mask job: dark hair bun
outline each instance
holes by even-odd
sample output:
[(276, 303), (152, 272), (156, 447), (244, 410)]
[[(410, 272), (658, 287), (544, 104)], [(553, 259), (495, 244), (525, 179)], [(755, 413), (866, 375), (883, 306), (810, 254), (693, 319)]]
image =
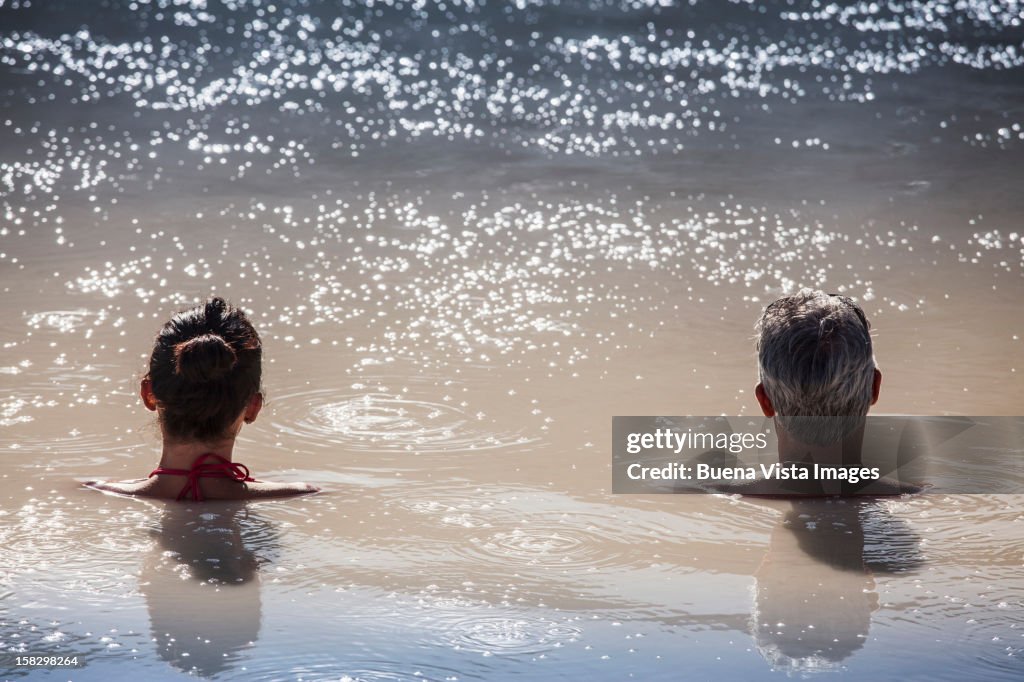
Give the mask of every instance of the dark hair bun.
[(205, 306), (205, 314), (207, 319), (211, 324), (220, 321), (224, 316), (228, 309), (228, 303), (221, 297), (213, 297)]
[(189, 339), (174, 346), (175, 373), (189, 381), (198, 383), (215, 381), (222, 378), (236, 366), (237, 356), (235, 352), (222, 337), (216, 334), (206, 333)]

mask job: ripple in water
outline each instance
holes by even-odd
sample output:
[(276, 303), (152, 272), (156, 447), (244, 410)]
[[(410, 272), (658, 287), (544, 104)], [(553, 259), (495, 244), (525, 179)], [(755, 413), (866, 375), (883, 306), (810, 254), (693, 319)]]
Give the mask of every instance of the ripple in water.
[[(63, 470), (66, 474), (79, 475), (73, 468), (106, 464), (118, 453), (127, 450), (136, 443), (126, 444), (126, 430), (116, 427), (91, 431), (98, 426), (86, 414), (76, 419), (70, 410), (93, 407), (100, 399), (87, 391), (77, 393), (64, 390), (58, 384), (29, 386), (26, 390), (0, 391), (0, 455), (9, 455), (6, 465), (9, 469), (39, 466), (38, 456), (42, 456), (48, 465), (59, 456), (62, 467), (71, 467), (73, 471)], [(56, 412), (63, 410), (61, 418), (55, 420)]]
[(489, 656), (500, 654), (519, 655), (540, 654), (579, 640), (581, 633), (572, 616), (564, 615), (553, 617), (543, 612), (536, 612), (505, 605), (497, 605), (461, 597), (441, 597), (421, 594), (412, 609), (406, 612), (406, 617), (412, 619), (428, 640), (424, 644), (436, 643), (438, 639), (454, 649)]
[(531, 444), (534, 440), (522, 434), (492, 430), (493, 422), (481, 413), (471, 414), (464, 407), (453, 402), (436, 402), (411, 398), (404, 393), (394, 394), (372, 391), (340, 396), (329, 390), (293, 394), (275, 399), (274, 427), (291, 438), (314, 447), (328, 447), (343, 446), (350, 450), (373, 452), (405, 451), (423, 453), (489, 450)]
[(540, 518), (509, 529), (495, 531), (488, 535), (469, 538), (468, 542), (454, 549), (476, 563), (497, 564), (510, 567), (591, 571), (601, 567), (625, 570), (650, 560), (635, 552), (635, 548), (630, 546), (630, 533), (638, 531), (638, 527), (618, 528), (611, 524), (594, 525), (585, 519), (561, 522)]
[(395, 664), (385, 661), (358, 664), (350, 669), (340, 679), (346, 682), (404, 682), (410, 680), (432, 682), (453, 682), (462, 678), (460, 673), (454, 670), (441, 668), (416, 666), (408, 672), (400, 669), (388, 669)]
[(317, 661), (326, 657), (321, 654), (299, 653), (246, 663), (245, 680), (281, 680), (286, 670), (298, 679), (309, 680), (335, 680), (343, 682), (450, 682), (478, 678), (466, 675), (465, 671), (432, 665), (405, 664), (390, 660), (358, 660), (350, 662)]
[(392, 494), (401, 496), (388, 500), (385, 504), (399, 507), (416, 515), (432, 517), (442, 524), (479, 528), (501, 523), (514, 523), (539, 503), (537, 491), (527, 487), (513, 487), (494, 484), (472, 485), (451, 489), (440, 489), (436, 486), (424, 487), (411, 491), (405, 489)]
[(476, 563), (498, 564), (510, 567), (533, 567), (543, 569), (559, 569), (592, 570), (602, 566), (626, 569), (636, 561), (630, 557), (629, 547), (621, 536), (613, 530), (578, 524), (560, 524), (541, 520), (508, 530), (496, 531), (487, 536), (470, 538), (468, 543), (456, 548), (457, 552), (466, 554)]
[(485, 655), (504, 654), (538, 654), (577, 640), (581, 630), (574, 625), (541, 617), (523, 614), (518, 616), (493, 616), (475, 617), (469, 616), (456, 619), (447, 625), (449, 643), (457, 650), (469, 651)]
[[(772, 522), (771, 512), (716, 499), (714, 514), (706, 514), (707, 505), (694, 507), (691, 513), (667, 513), (657, 510), (648, 511), (597, 501), (589, 501), (535, 488), (469, 484), (450, 488), (394, 489), (384, 506), (400, 509), (437, 526), (459, 526), (474, 531), (456, 542), (450, 550), (475, 566), (575, 570), (629, 570), (665, 561), (686, 561), (693, 543), (741, 546), (757, 545)], [(638, 540), (657, 544), (656, 552), (647, 555), (634, 551)], [(420, 523), (411, 518), (406, 523)]]
[(473, 540), (477, 547), (485, 552), (510, 561), (531, 564), (563, 564), (577, 561), (580, 555), (586, 548), (586, 542), (577, 529), (569, 528), (534, 528), (518, 529), (508, 532), (499, 532), (485, 540)]
[[(57, 496), (52, 499), (32, 499), (15, 509), (0, 510), (0, 546), (11, 549), (5, 552), (4, 581), (23, 598), (33, 598), (42, 603), (62, 604), (72, 599), (93, 604), (109, 604), (136, 592), (135, 579), (131, 572), (140, 553), (149, 550), (153, 543), (140, 529), (152, 522), (153, 508), (126, 507), (118, 501), (97, 507), (78, 504), (78, 500)], [(74, 571), (67, 571), (68, 557), (75, 557)]]
[(34, 313), (26, 316), (26, 324), (33, 329), (51, 329), (63, 333), (68, 333), (83, 326), (95, 314), (85, 309), (71, 310), (44, 311)]

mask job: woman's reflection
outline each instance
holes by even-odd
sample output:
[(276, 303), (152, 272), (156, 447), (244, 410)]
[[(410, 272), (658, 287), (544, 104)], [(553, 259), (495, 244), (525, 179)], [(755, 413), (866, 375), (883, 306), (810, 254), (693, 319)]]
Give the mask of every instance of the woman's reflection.
[(755, 575), (756, 591), (751, 630), (759, 650), (775, 669), (794, 671), (824, 670), (833, 668), (863, 646), (868, 634), (872, 614), (879, 606), (874, 576), (881, 573), (906, 571), (921, 564), (917, 537), (877, 501), (848, 499), (814, 500), (794, 500), (772, 533), (768, 551)]
[(240, 503), (206, 503), (201, 511), (190, 506), (171, 504), (166, 507), (155, 533), (158, 543), (143, 567), (141, 586), (149, 611), (153, 637), (161, 657), (180, 670), (209, 677), (228, 669), (259, 636), (261, 609), (258, 568), (272, 550), (276, 540), (272, 528)]

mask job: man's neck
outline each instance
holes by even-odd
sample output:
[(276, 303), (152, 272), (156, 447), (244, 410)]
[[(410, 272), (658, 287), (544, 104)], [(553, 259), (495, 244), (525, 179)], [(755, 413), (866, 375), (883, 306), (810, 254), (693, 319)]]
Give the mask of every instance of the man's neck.
[(862, 463), (861, 451), (864, 434), (863, 424), (850, 433), (839, 442), (828, 446), (821, 446), (805, 443), (794, 439), (776, 423), (779, 461), (783, 463), (788, 462), (804, 462), (809, 464), (814, 463), (826, 466), (844, 466), (859, 467)]

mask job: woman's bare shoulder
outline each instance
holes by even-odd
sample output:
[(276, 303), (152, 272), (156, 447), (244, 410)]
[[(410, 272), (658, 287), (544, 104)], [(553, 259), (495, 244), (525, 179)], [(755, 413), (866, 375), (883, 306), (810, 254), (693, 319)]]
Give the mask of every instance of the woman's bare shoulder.
[(118, 481), (114, 481), (96, 480), (83, 482), (83, 486), (103, 492), (131, 496), (152, 496), (152, 479), (134, 479), (136, 480)]
[(311, 494), (320, 492), (320, 488), (306, 483), (297, 482), (295, 483), (283, 483), (275, 482), (257, 481), (248, 483), (245, 485), (247, 493), (244, 497), (253, 498), (283, 497), (299, 495)]
[[(243, 484), (233, 481), (217, 481), (211, 486), (209, 481), (204, 481), (204, 497), (208, 500), (239, 500), (284, 497), (309, 494), (320, 492), (320, 488), (304, 483), (285, 483), (254, 481)], [(167, 499), (174, 499), (178, 493), (178, 489), (170, 490), (154, 479), (138, 479), (126, 481), (109, 481), (97, 480), (84, 482), (83, 486), (106, 493), (128, 496)]]

